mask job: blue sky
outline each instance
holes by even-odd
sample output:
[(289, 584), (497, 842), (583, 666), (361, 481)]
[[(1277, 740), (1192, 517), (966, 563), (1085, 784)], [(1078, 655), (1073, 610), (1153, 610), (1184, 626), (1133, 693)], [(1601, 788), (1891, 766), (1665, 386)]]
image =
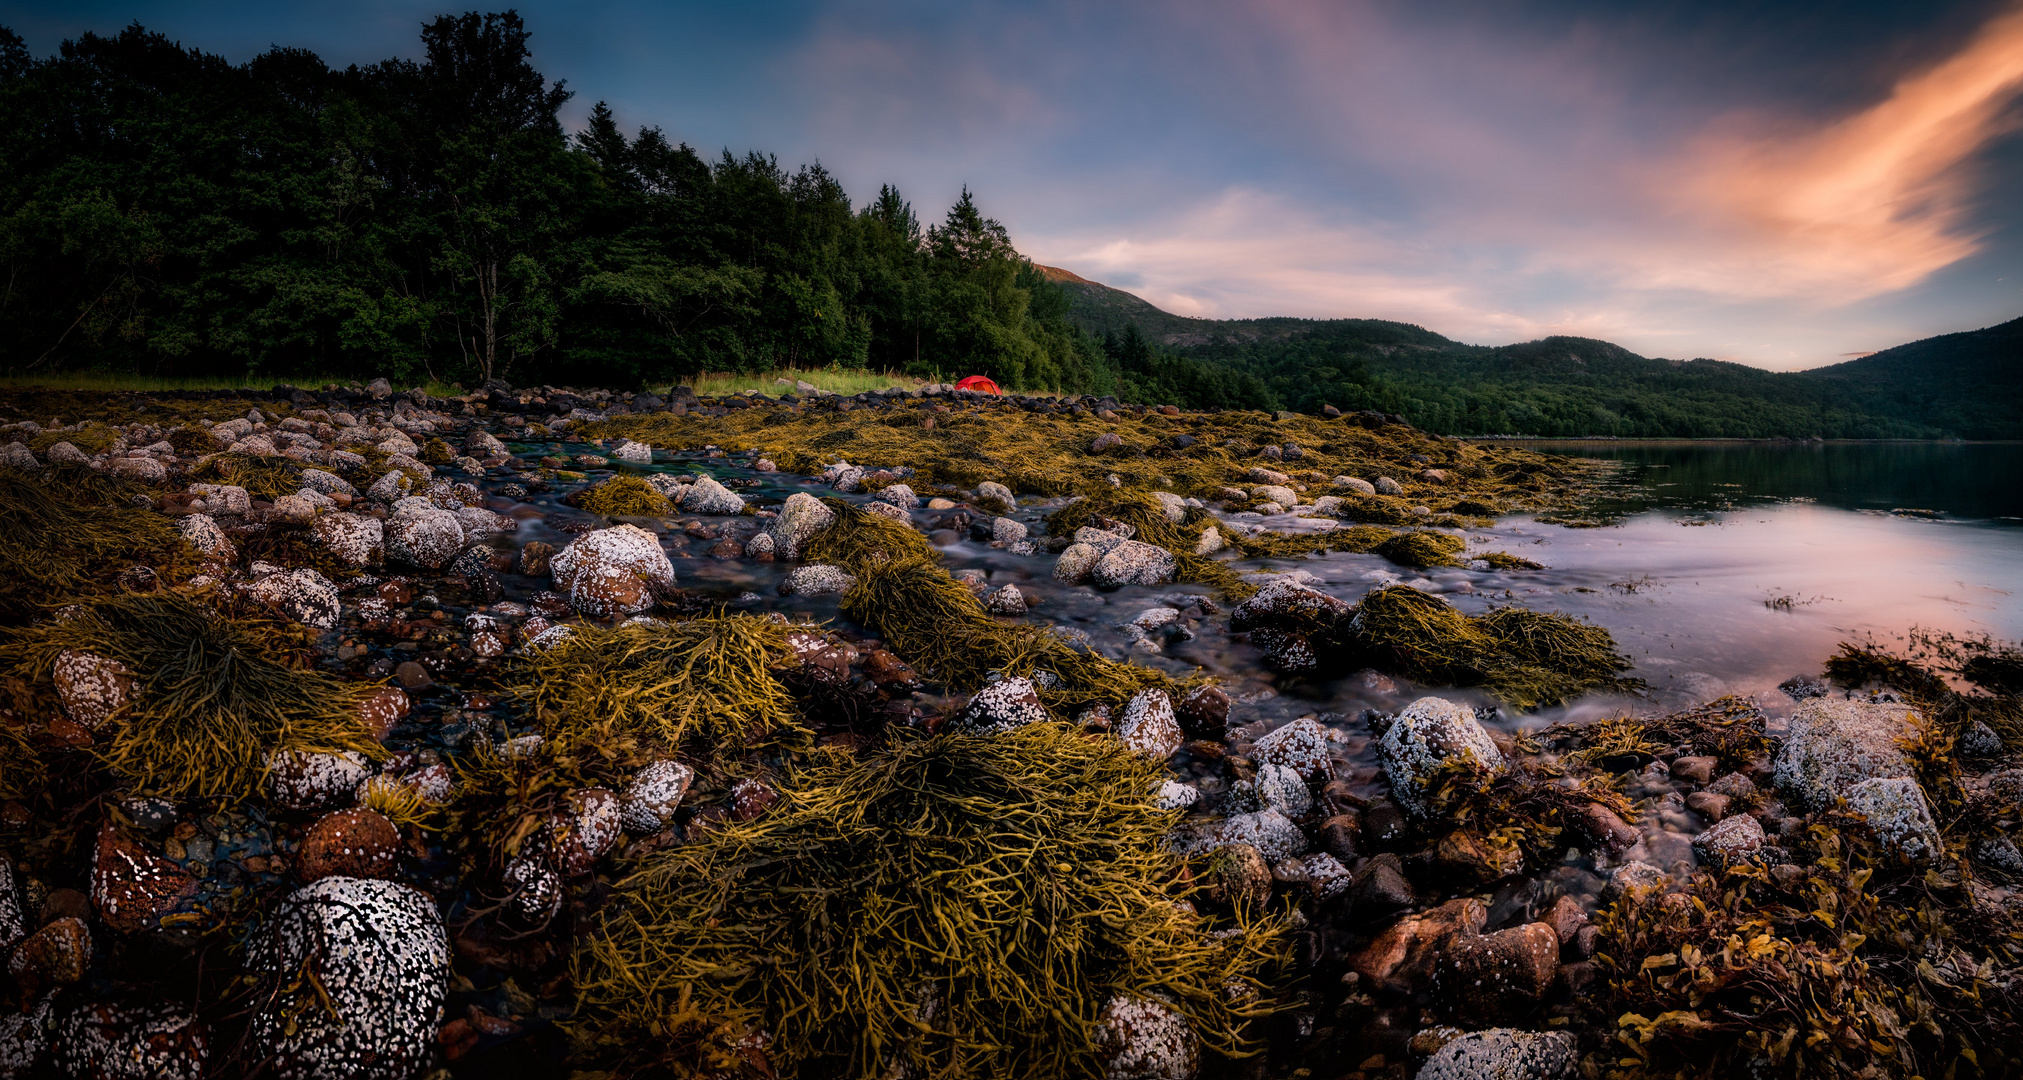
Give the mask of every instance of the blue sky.
[[(564, 115), (573, 125), (601, 98), (631, 127), (651, 123), (707, 152), (768, 150), (787, 164), (821, 160), (861, 202), (891, 181), (931, 219), (968, 184), (1026, 253), (1187, 314), (1378, 317), (1415, 322), (1466, 342), (1499, 343), (1565, 332), (1614, 340), (1648, 356), (1713, 356), (1776, 368), (1809, 367), (1936, 333), (1984, 326), (2023, 315), (2023, 21), (2018, 0), (1902, 4), (1652, 3), (1246, 0), (1155, 3), (809, 3), (524, 3), (539, 68), (577, 93)], [(239, 62), (275, 44), (311, 48), (335, 65), (418, 54), (418, 26), (444, 6), (379, 0), (341, 5), (0, 2), (0, 17), (42, 54), (85, 29), (111, 33), (131, 20)]]

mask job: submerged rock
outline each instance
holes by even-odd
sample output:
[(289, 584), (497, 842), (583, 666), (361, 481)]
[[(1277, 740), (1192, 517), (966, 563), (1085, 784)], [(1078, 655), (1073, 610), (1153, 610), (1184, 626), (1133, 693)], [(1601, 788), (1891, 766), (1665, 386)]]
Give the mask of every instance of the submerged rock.
[(1396, 801), (1416, 817), (1430, 812), (1423, 799), (1425, 787), (1449, 759), (1466, 758), (1494, 771), (1505, 767), (1504, 757), (1468, 707), (1438, 697), (1425, 697), (1411, 703), (1399, 714), (1378, 742), (1378, 753)]

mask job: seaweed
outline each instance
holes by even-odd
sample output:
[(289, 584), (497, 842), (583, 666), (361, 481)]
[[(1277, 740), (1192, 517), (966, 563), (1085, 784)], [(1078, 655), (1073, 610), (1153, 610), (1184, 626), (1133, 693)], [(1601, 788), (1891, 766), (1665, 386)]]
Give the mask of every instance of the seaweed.
[(1462, 538), (1454, 535), (1424, 530), (1418, 530), (1398, 534), (1386, 540), (1372, 550), (1397, 564), (1418, 568), (1460, 565), (1455, 557), (1467, 546)]
[(508, 691), (528, 705), (550, 742), (572, 743), (594, 732), (601, 738), (615, 731), (671, 751), (688, 747), (707, 753), (735, 753), (779, 739), (797, 740), (808, 734), (795, 718), (792, 699), (774, 673), (789, 663), (788, 626), (749, 614), (719, 613), (682, 620), (629, 623), (612, 629), (577, 626), (558, 643), (525, 654), (509, 676)]
[(1613, 769), (1640, 767), (1664, 753), (1713, 756), (1722, 770), (1742, 770), (1772, 749), (1772, 743), (1766, 732), (1764, 715), (1751, 700), (1730, 695), (1675, 713), (1655, 717), (1617, 716), (1584, 723), (1556, 723), (1539, 733), (1542, 740), (1571, 751), (1568, 760)]
[(646, 517), (666, 517), (674, 514), (675, 508), (668, 498), (640, 477), (620, 474), (581, 492), (578, 504), (585, 511), (603, 516)]
[(279, 750), (354, 751), (376, 759), (385, 754), (355, 709), (372, 684), (348, 683), (306, 666), (307, 655), (286, 646), (304, 639), (299, 627), (246, 612), (218, 612), (184, 593), (129, 594), (90, 602), (60, 620), (29, 627), (0, 629), (0, 673), (45, 683), (62, 653), (73, 649), (123, 664), (135, 680), (130, 702), (111, 717), (95, 751), (100, 760), (140, 792), (175, 799), (205, 797), (237, 802), (253, 795), (265, 773), (267, 753)]
[(1381, 669), (1432, 684), (1488, 687), (1513, 705), (1528, 708), (1559, 703), (1590, 690), (1606, 687), (1637, 693), (1643, 684), (1617, 675), (1631, 667), (1606, 630), (1565, 615), (1504, 606), (1473, 619), (1438, 597), (1404, 586), (1390, 586), (1367, 594), (1348, 620), (1341, 644), (1357, 657)]
[(135, 502), (146, 497), (141, 488), (86, 468), (54, 466), (32, 473), (0, 469), (0, 614), (19, 619), (43, 607), (115, 591), (115, 573), (143, 561), (171, 575), (196, 563), (196, 554), (185, 544), (172, 521)]
[(531, 750), (508, 755), (499, 751), (488, 739), (478, 739), (454, 760), (458, 781), (456, 796), (441, 813), (444, 836), (461, 851), (467, 869), (498, 871), (566, 806), (569, 795), (594, 787), (622, 789), (628, 777), (658, 756), (634, 735), (608, 721), (588, 727), (581, 738), (571, 740), (545, 739)]
[(194, 483), (209, 483), (242, 487), (253, 497), (270, 501), (299, 491), (302, 486), (302, 464), (286, 457), (257, 455), (227, 451), (201, 458), (189, 468), (188, 479)]
[(1488, 830), (1491, 845), (1510, 844), (1519, 849), (1534, 872), (1553, 865), (1570, 848), (1590, 842), (1581, 825), (1589, 807), (1598, 806), (1622, 818), (1636, 817), (1632, 802), (1612, 786), (1606, 776), (1589, 776), (1576, 781), (1568, 779), (1563, 769), (1550, 763), (1520, 762), (1506, 769), (1491, 770), (1470, 758), (1449, 758), (1432, 778), (1423, 797), (1431, 819), (1455, 828)]
[(759, 819), (706, 832), (685, 846), (649, 855), (619, 888), (599, 927), (573, 958), (581, 1004), (571, 1026), (581, 1057), (621, 1076), (699, 1074), (753, 1060), (781, 1075), (1098, 1076), (1102, 1010), (1118, 995), (1161, 999), (1186, 1016), (1205, 1047), (1229, 1056), (1247, 1053), (1248, 1023), (1274, 1009), (1260, 976), (1286, 958), (1281, 920), (1243, 921), (1222, 935), (1180, 902), (1188, 891), (1163, 840), (1176, 814), (1153, 808), (1149, 794), (1162, 768), (1109, 739), (1091, 738), (1066, 725), (1042, 722), (994, 738), (902, 732), (859, 757), (827, 753), (785, 778), (780, 804)]

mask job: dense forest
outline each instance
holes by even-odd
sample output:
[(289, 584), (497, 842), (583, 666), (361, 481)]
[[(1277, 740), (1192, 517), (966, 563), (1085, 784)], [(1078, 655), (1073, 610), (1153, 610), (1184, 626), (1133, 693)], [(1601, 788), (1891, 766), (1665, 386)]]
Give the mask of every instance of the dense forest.
[(1034, 270), (966, 190), (939, 223), (925, 225), (890, 185), (860, 208), (818, 163), (789, 172), (763, 153), (708, 158), (650, 126), (628, 136), (600, 102), (583, 130), (566, 134), (557, 115), (570, 93), (530, 66), (529, 29), (510, 12), (439, 17), (422, 30), (425, 59), (334, 70), (309, 51), (278, 48), (237, 66), (134, 25), (113, 37), (84, 34), (47, 59), (32, 58), (17, 33), (0, 30), (0, 265), (0, 367), (15, 374), (78, 368), (159, 375), (388, 375), (400, 380), (661, 384), (695, 372), (848, 366), (931, 375), (987, 374), (1010, 386), (1153, 398), (1194, 388), (1191, 403), (1268, 404), (1259, 384), (1188, 361), (1103, 346), (1067, 320), (1067, 297)]

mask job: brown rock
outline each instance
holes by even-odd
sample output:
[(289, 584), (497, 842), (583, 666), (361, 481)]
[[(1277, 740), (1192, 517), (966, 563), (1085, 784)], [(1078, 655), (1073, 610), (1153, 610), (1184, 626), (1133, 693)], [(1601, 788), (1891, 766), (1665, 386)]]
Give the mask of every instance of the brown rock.
[(161, 916), (196, 893), (196, 880), (174, 863), (143, 848), (108, 824), (100, 830), (92, 880), (92, 899), (103, 922), (114, 930), (125, 934), (155, 927)]
[(1574, 823), (1575, 828), (1594, 847), (1615, 851), (1625, 850), (1635, 845), (1640, 836), (1637, 829), (1625, 822), (1615, 813), (1599, 803), (1587, 803)]
[(394, 677), (401, 687), (407, 690), (423, 690), (433, 685), (433, 679), (426, 667), (415, 661), (404, 661), (395, 668)]
[(865, 671), (875, 684), (881, 687), (910, 688), (918, 685), (918, 676), (907, 664), (896, 655), (885, 649), (876, 649), (871, 652), (864, 662)]
[(1561, 895), (1543, 921), (1552, 928), (1562, 948), (1573, 942), (1580, 930), (1588, 925), (1588, 917), (1582, 905), (1571, 896)]
[(1221, 739), (1225, 737), (1231, 701), (1226, 692), (1211, 684), (1205, 684), (1191, 691), (1180, 700), (1176, 707), (1176, 716), (1188, 737)]
[(376, 738), (383, 740), (398, 721), (406, 715), (410, 708), (410, 702), (405, 692), (398, 687), (382, 685), (360, 700), (356, 710), (358, 716), (374, 733)]
[(70, 720), (94, 733), (128, 703), (133, 693), (133, 679), (127, 668), (119, 662), (76, 650), (66, 650), (57, 657), (52, 669), (52, 677), (60, 704)]
[(391, 876), (397, 863), (400, 840), (398, 829), (387, 818), (371, 810), (356, 808), (328, 813), (313, 825), (305, 836), (296, 857), (296, 871), (304, 883), (334, 876), (386, 879)]
[(572, 792), (568, 797), (566, 811), (551, 818), (549, 825), (550, 840), (558, 857), (558, 869), (567, 877), (576, 877), (591, 871), (597, 861), (615, 844), (622, 832), (622, 801), (616, 793), (604, 788), (590, 788)]
[(1273, 886), (1273, 874), (1263, 855), (1253, 845), (1239, 843), (1220, 846), (1210, 854), (1207, 871), (1209, 899), (1229, 908), (1243, 907), (1251, 911), (1262, 911), (1270, 899)]
[(8, 971), (31, 998), (45, 988), (75, 983), (82, 980), (91, 963), (93, 949), (89, 929), (81, 919), (66, 917), (51, 922), (23, 941), (14, 951), (8, 962)]
[(533, 541), (520, 548), (519, 561), (519, 572), (523, 575), (531, 577), (544, 577), (550, 573), (550, 561), (557, 550), (554, 545), (539, 541)]
[(1513, 845), (1497, 845), (1472, 830), (1456, 829), (1442, 837), (1435, 849), (1435, 861), (1445, 874), (1470, 885), (1484, 884), (1519, 873), (1523, 868), (1523, 853)]
[(1718, 759), (1708, 756), (1677, 757), (1670, 763), (1670, 773), (1673, 778), (1687, 781), (1696, 784), (1707, 784), (1712, 778)]
[(1333, 815), (1323, 821), (1319, 829), (1319, 838), (1322, 849), (1345, 863), (1352, 862), (1357, 856), (1356, 843), (1361, 831), (1360, 815), (1352, 811)]
[(1488, 1025), (1520, 1017), (1532, 1008), (1552, 985), (1559, 966), (1560, 941), (1552, 926), (1544, 923), (1532, 923), (1486, 935), (1458, 935), (1439, 956), (1435, 977), (1437, 995), (1443, 1006), (1465, 1023)]
[(1686, 796), (1684, 805), (1713, 822), (1718, 822), (1727, 816), (1731, 801), (1728, 796), (1708, 791), (1695, 791)]
[(761, 781), (753, 779), (743, 779), (733, 783), (731, 787), (731, 803), (733, 815), (738, 821), (747, 822), (757, 818), (778, 801), (779, 795), (773, 787)]
[(1395, 980), (1410, 984), (1423, 983), (1430, 975), (1434, 957), (1445, 944), (1460, 935), (1477, 935), (1486, 921), (1487, 911), (1481, 901), (1463, 897), (1421, 914), (1405, 916), (1381, 933), (1367, 947), (1347, 958), (1348, 966), (1365, 980)]

